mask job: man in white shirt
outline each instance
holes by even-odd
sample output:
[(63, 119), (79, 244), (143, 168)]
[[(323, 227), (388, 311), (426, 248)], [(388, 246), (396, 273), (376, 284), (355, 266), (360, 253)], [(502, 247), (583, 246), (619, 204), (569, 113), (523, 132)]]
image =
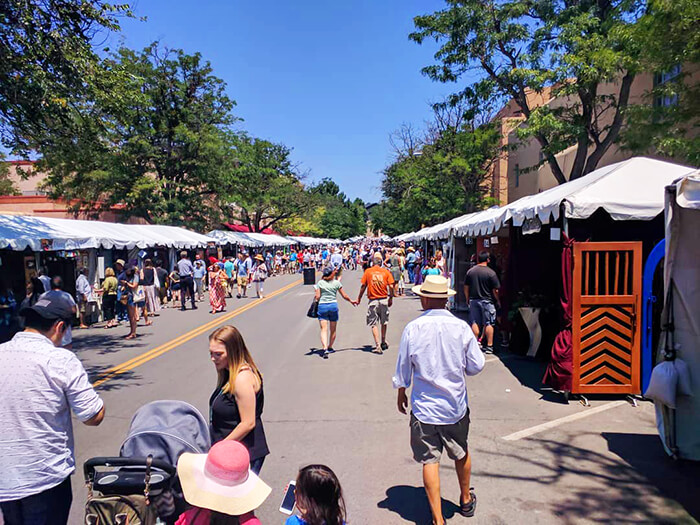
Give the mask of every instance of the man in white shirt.
[(467, 517), (473, 516), (476, 508), (476, 496), (470, 488), (471, 460), (468, 449), (469, 411), (465, 375), (477, 375), (483, 368), (485, 360), (473, 332), (467, 323), (457, 318), (445, 309), (448, 297), (455, 295), (454, 290), (449, 289), (446, 277), (428, 275), (423, 284), (412, 289), (420, 298), (425, 313), (407, 325), (403, 332), (398, 353), (396, 372), (393, 378), (394, 387), (398, 389), (398, 410), (405, 415), (408, 404), (406, 389), (413, 383), (411, 394), (411, 445), (415, 461), (423, 464), (423, 480), (435, 525), (441, 525), (445, 522), (441, 506), (439, 466), (443, 448), (455, 463), (461, 493), (460, 512)]
[(82, 268), (79, 272), (76, 282), (76, 295), (80, 321), (80, 328), (83, 329), (88, 328), (87, 324), (85, 321), (85, 317), (87, 309), (87, 304), (93, 300), (92, 292), (92, 288), (87, 277), (89, 272), (88, 268)]
[(74, 314), (73, 307), (58, 291), (48, 291), (33, 306), (23, 308), (19, 314), (25, 318), (25, 330), (15, 335), (11, 341), (0, 345), (0, 507), (6, 525), (47, 524), (63, 525), (67, 523), (72, 499), (70, 476), (75, 469), (74, 445), (71, 412), (86, 425), (95, 426), (102, 422), (104, 415), (104, 404), (93, 388), (81, 363), (73, 352), (59, 347), (68, 321)]
[(332, 266), (336, 269), (340, 269), (343, 263), (343, 257), (341, 253), (340, 254), (340, 249), (336, 247), (333, 252), (333, 253), (330, 257), (330, 262)]

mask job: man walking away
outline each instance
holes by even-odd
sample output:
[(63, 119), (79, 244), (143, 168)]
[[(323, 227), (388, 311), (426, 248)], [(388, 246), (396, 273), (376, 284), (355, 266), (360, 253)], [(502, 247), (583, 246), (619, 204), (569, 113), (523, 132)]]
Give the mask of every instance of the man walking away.
[(443, 448), (454, 462), (460, 488), (460, 512), (467, 517), (473, 516), (476, 509), (476, 495), (470, 487), (471, 459), (468, 448), (468, 435), (470, 419), (465, 375), (477, 375), (484, 367), (485, 359), (469, 326), (446, 310), (447, 298), (456, 294), (443, 276), (427, 276), (423, 284), (413, 288), (413, 292), (420, 296), (424, 313), (405, 327), (401, 339), (393, 384), (398, 390), (397, 404), (399, 412), (406, 414), (408, 403), (406, 388), (413, 384), (411, 392), (410, 440), (415, 461), (423, 465), (423, 480), (431, 511), (434, 525), (445, 524), (441, 504), (439, 468)]
[(75, 469), (71, 412), (87, 426), (98, 426), (104, 418), (104, 403), (91, 386), (85, 370), (73, 352), (59, 347), (68, 323), (74, 314), (73, 307), (59, 292), (49, 291), (32, 306), (19, 312), (25, 319), (25, 330), (15, 335), (11, 341), (0, 345), (0, 365), (3, 375), (0, 387), (0, 507), (6, 525), (52, 524), (63, 525), (67, 523), (72, 499), (70, 476)]
[(224, 263), (224, 270), (226, 274), (227, 278), (227, 284), (228, 296), (231, 297), (233, 296), (233, 291), (235, 282), (234, 273), (235, 264), (233, 258), (229, 256)]
[(482, 347), (484, 352), (488, 354), (493, 353), (494, 326), (496, 319), (496, 304), (500, 309), (500, 303), (498, 293), (500, 283), (496, 273), (487, 265), (490, 261), (490, 254), (486, 251), (481, 251), (478, 257), (478, 264), (467, 271), (465, 279), (464, 291), (474, 334), (478, 338), (482, 330), (486, 340), (486, 345)]
[(76, 295), (80, 321), (80, 328), (83, 329), (89, 328), (86, 322), (87, 307), (89, 302), (93, 301), (92, 288), (87, 277), (89, 272), (88, 268), (82, 268), (79, 272), (76, 282)]
[(160, 301), (161, 306), (165, 305), (167, 301), (167, 289), (166, 285), (168, 277), (168, 272), (162, 266), (162, 261), (157, 259), (156, 264), (156, 274), (158, 278), (159, 285), (157, 291), (158, 297)]
[(187, 310), (185, 305), (187, 296), (188, 294), (190, 296), (192, 309), (198, 309), (195, 303), (194, 286), (194, 278), (193, 280), (194, 268), (192, 263), (190, 260), (186, 251), (181, 251), (181, 258), (177, 264), (178, 272), (180, 276), (181, 310), (183, 311)]
[(249, 278), (252, 267), (252, 261), (247, 252), (241, 253), (236, 267), (237, 277), (237, 298), (247, 297), (247, 290), (249, 282)]
[[(388, 347), (386, 336), (389, 319), (389, 309), (393, 303), (394, 290), (395, 282), (391, 274), (387, 269), (382, 267), (383, 258), (381, 252), (376, 252), (373, 256), (373, 265), (366, 269), (361, 280), (361, 287), (358, 295), (357, 304), (359, 304), (366, 289), (369, 303), (366, 322), (371, 328), (375, 343), (375, 348), (373, 352), (381, 355)], [(380, 324), (381, 326), (381, 341), (380, 338)]]

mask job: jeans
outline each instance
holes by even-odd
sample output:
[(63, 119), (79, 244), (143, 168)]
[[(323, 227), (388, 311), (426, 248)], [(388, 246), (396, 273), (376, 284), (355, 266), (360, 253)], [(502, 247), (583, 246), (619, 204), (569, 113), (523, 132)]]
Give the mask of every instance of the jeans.
[(185, 304), (188, 292), (191, 300), (192, 309), (196, 308), (194, 290), (194, 281), (191, 275), (182, 276), (180, 281), (181, 303), (181, 309), (186, 309)]
[(260, 472), (262, 467), (265, 460), (265, 456), (262, 457), (257, 459), (250, 462), (250, 470), (252, 470), (257, 476)]
[(72, 500), (70, 477), (67, 477), (63, 482), (56, 486), (43, 492), (17, 500), (0, 503), (5, 525), (63, 525), (67, 523)]
[(194, 289), (196, 294), (202, 298), (204, 290), (203, 285), (203, 277), (195, 277), (194, 280)]

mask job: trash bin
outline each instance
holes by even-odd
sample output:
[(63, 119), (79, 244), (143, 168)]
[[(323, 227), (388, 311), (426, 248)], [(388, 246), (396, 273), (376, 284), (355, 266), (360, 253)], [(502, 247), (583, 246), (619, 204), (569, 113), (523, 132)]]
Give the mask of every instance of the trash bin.
[(311, 267), (308, 267), (303, 269), (303, 284), (306, 285), (314, 285), (315, 283), (315, 268)]

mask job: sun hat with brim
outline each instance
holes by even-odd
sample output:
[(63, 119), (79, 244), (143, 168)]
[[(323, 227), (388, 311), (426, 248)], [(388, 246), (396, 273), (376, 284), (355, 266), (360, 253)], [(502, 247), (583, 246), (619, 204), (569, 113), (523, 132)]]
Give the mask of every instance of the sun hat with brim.
[(412, 292), (420, 296), (430, 298), (447, 298), (456, 295), (456, 291), (449, 288), (448, 281), (445, 277), (434, 275), (428, 275), (422, 284), (413, 287)]
[(208, 454), (183, 453), (177, 462), (177, 471), (186, 501), (191, 505), (238, 517), (252, 511), (259, 507), (271, 493), (271, 488), (249, 469), (250, 456), (244, 445), (235, 441), (225, 440), (213, 445)]
[(117, 259), (115, 262), (116, 266), (117, 265), (125, 266), (125, 261), (122, 259)]
[(257, 254), (254, 259), (262, 262), (264, 262), (264, 258), (261, 254)]

